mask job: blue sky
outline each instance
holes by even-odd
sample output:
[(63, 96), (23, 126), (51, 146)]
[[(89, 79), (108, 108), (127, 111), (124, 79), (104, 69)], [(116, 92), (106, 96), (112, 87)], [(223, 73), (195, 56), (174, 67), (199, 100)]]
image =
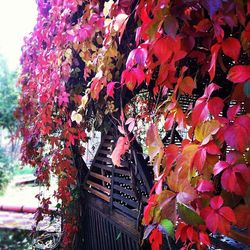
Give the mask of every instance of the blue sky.
[(32, 31), (36, 21), (37, 13), (37, 8), (35, 0), (0, 0), (0, 52), (6, 59), (10, 69), (16, 69), (19, 65), (19, 61), (21, 54), (21, 47), (23, 44), (23, 38)]

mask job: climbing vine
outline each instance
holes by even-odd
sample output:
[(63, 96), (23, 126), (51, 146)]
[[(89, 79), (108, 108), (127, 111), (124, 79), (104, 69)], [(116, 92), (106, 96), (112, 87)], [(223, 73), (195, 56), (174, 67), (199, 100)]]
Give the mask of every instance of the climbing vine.
[[(39, 0), (37, 23), (32, 34), (26, 38), (21, 61), (23, 67), (18, 81), (22, 88), (22, 94), (16, 114), (20, 124), (19, 131), (23, 138), (22, 149), (22, 160), (36, 167), (39, 180), (49, 185), (50, 172), (55, 174), (59, 177), (58, 190), (54, 195), (63, 201), (58, 206), (65, 211), (64, 236), (65, 245), (69, 244), (77, 230), (77, 220), (70, 209), (72, 204), (79, 195), (78, 169), (74, 156), (84, 154), (83, 142), (88, 140), (86, 132), (91, 129), (105, 129), (106, 120), (111, 120), (117, 125), (120, 135), (112, 155), (113, 164), (119, 167), (121, 159), (130, 149), (131, 140), (135, 140), (145, 126), (146, 134), (139, 139), (148, 154), (154, 173), (154, 182), (144, 213), (145, 238), (147, 236), (154, 250), (159, 249), (165, 235), (183, 243), (183, 249), (190, 249), (194, 244), (200, 249), (210, 245), (209, 233), (229, 234), (231, 226), (249, 227), (250, 221), (242, 219), (249, 211), (249, 185), (250, 181), (249, 156), (249, 137), (250, 119), (249, 114), (250, 56), (250, 1), (232, 0), (192, 0), (188, 1), (174, 0), (131, 0), (106, 1), (58, 0)], [(49, 200), (40, 198), (43, 203), (43, 210), (48, 208)], [(133, 107), (131, 100), (137, 101), (137, 106)], [(188, 100), (188, 105), (183, 105), (183, 99)], [(41, 219), (42, 213), (36, 216)]]

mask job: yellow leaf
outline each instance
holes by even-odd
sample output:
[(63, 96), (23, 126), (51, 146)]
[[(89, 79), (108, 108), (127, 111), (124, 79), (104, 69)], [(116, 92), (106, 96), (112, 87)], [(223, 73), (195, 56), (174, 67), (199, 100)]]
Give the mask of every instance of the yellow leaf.
[(73, 111), (71, 115), (71, 119), (72, 121), (76, 121), (77, 125), (78, 123), (79, 125), (82, 120), (82, 115), (78, 113), (75, 111)]
[(150, 158), (150, 160), (153, 164), (155, 176), (157, 179), (159, 175), (159, 170), (164, 152), (163, 150), (164, 146), (164, 145), (159, 135), (157, 126), (155, 124), (151, 124), (147, 132), (146, 139), (146, 143), (148, 151), (148, 154)]
[(206, 141), (204, 142), (207, 142), (202, 144), (205, 144), (210, 140), (212, 135), (216, 134), (220, 127), (220, 124), (218, 120), (209, 120), (211, 121), (206, 121), (201, 123), (197, 126), (196, 126), (194, 134), (195, 134), (195, 138), (200, 142)]
[(80, 104), (79, 108), (85, 109), (86, 105), (88, 101), (88, 96), (86, 93), (81, 99), (81, 106)]
[(177, 164), (179, 167), (180, 165), (182, 169), (182, 173), (184, 173), (184, 175), (188, 173), (189, 178), (191, 178), (192, 177), (194, 173), (191, 172), (191, 167), (193, 160), (194, 156), (196, 153), (198, 149), (199, 145), (194, 144), (190, 144), (186, 146), (185, 146), (183, 150), (180, 158), (178, 159)]
[(114, 1), (113, 0), (109, 0), (109, 1), (104, 3), (104, 6), (103, 13), (106, 18), (108, 16), (112, 6), (114, 3)]

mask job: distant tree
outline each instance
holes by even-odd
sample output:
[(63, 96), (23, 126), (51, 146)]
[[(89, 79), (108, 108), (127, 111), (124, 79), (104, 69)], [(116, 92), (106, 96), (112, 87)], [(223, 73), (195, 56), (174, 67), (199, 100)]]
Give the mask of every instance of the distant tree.
[(7, 129), (10, 135), (12, 135), (15, 130), (16, 126), (16, 121), (13, 116), (13, 113), (17, 105), (18, 90), (17, 89), (15, 84), (16, 82), (16, 75), (17, 75), (15, 71), (11, 71), (8, 67), (5, 59), (1, 54), (0, 57), (0, 127), (5, 128)]

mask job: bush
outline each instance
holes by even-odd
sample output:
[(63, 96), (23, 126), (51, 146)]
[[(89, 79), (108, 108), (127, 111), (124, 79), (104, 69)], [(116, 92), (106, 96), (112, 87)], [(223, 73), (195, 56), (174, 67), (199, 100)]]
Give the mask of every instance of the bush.
[(3, 148), (0, 145), (0, 194), (2, 194), (4, 190), (4, 189), (7, 185), (13, 173), (13, 165), (10, 158), (7, 156)]

